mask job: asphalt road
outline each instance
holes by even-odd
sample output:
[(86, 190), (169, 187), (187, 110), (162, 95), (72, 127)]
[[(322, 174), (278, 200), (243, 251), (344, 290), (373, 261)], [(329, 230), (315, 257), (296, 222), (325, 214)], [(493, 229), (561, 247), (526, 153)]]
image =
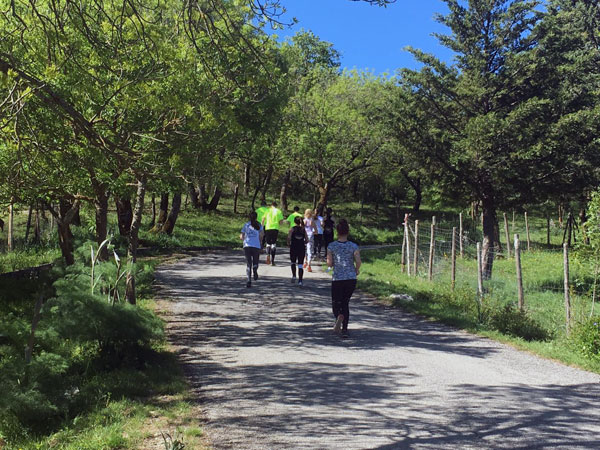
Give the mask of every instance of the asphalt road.
[(156, 279), (164, 297), (171, 298), (168, 328), (170, 339), (180, 358), (204, 412), (203, 426), (215, 449), (365, 449), (600, 448), (600, 376), (559, 364), (386, 307), (356, 292), (351, 302), (350, 339), (344, 341), (330, 331), (333, 325), (329, 294), (330, 278), (319, 271), (306, 275), (304, 287), (291, 284), (287, 254), (278, 255), (276, 267), (260, 265), (260, 279), (249, 289), (245, 287), (245, 262), (241, 250), (194, 256), (159, 268)]

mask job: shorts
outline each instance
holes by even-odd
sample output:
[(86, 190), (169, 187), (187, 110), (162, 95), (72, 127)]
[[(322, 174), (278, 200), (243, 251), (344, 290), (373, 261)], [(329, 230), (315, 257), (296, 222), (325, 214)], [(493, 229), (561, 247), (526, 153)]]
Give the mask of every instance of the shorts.
[(265, 231), (265, 238), (267, 245), (269, 245), (276, 244), (279, 230), (275, 229), (270, 229)]
[(296, 263), (298, 264), (302, 264), (304, 260), (305, 256), (305, 247), (303, 246), (299, 248), (291, 247), (290, 250), (290, 259), (292, 264)]

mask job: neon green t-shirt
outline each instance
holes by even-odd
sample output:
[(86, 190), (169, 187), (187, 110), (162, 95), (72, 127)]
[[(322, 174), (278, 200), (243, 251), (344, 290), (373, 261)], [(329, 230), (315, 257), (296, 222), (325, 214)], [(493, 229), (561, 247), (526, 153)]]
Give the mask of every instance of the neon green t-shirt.
[(262, 206), (256, 209), (257, 218), (258, 223), (262, 223), (262, 220), (265, 214), (269, 211), (269, 207), (266, 206)]
[(294, 220), (296, 216), (297, 217), (304, 217), (298, 212), (293, 212), (286, 219), (290, 226), (294, 226), (295, 224)]
[(283, 220), (283, 216), (282, 211), (274, 207), (270, 207), (264, 216), (265, 224), (265, 230), (275, 229), (279, 230), (279, 221)]

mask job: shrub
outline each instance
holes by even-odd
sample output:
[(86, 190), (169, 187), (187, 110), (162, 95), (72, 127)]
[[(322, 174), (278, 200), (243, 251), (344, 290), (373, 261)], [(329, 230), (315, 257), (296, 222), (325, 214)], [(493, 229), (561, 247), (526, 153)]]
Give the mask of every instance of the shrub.
[(550, 338), (549, 332), (545, 329), (535, 320), (527, 315), (527, 313), (516, 308), (514, 304), (510, 303), (498, 308), (489, 311), (488, 322), (491, 327), (502, 333), (522, 338), (528, 341), (544, 341)]
[(577, 351), (586, 357), (593, 360), (600, 361), (600, 316), (590, 318), (586, 321), (575, 326), (572, 331), (570, 337), (570, 341)]

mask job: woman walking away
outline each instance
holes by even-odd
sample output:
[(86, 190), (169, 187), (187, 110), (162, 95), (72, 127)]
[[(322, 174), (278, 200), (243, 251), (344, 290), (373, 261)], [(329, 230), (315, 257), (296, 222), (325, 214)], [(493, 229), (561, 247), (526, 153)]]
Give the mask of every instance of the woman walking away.
[(334, 332), (340, 334), (344, 338), (349, 337), (348, 333), (349, 311), (349, 301), (355, 289), (361, 263), (359, 247), (355, 242), (348, 241), (349, 225), (345, 219), (341, 219), (336, 228), (338, 236), (337, 241), (332, 242), (327, 249), (327, 264), (329, 268), (333, 267), (332, 288), (331, 286), (332, 306), (333, 314), (336, 319), (334, 327)]
[(314, 239), (314, 235), (316, 232), (316, 227), (314, 223), (312, 209), (305, 209), (304, 227), (308, 237), (308, 241), (306, 245), (306, 259), (304, 265), (308, 272), (312, 272), (311, 264), (313, 253)]
[(287, 241), (290, 251), (290, 256), (292, 276), (291, 281), (292, 285), (296, 280), (296, 267), (298, 270), (298, 285), (303, 286), (303, 263), (305, 256), (306, 250), (305, 246), (308, 241), (308, 236), (303, 226), (303, 222), (301, 216), (296, 216), (294, 219), (295, 226), (290, 229), (288, 234)]
[(256, 212), (251, 212), (249, 215), (249, 221), (245, 223), (241, 230), (240, 238), (243, 242), (243, 246), (247, 264), (246, 272), (247, 276), (247, 287), (251, 288), (251, 276), (253, 272), (255, 282), (258, 278), (258, 272), (259, 258), (261, 246), (261, 242), (263, 235), (263, 227), (257, 220), (257, 216)]
[(328, 208), (326, 212), (325, 220), (323, 222), (323, 238), (325, 250), (325, 256), (327, 253), (328, 245), (332, 242), (334, 238), (334, 234), (335, 224), (332, 218), (332, 209)]

